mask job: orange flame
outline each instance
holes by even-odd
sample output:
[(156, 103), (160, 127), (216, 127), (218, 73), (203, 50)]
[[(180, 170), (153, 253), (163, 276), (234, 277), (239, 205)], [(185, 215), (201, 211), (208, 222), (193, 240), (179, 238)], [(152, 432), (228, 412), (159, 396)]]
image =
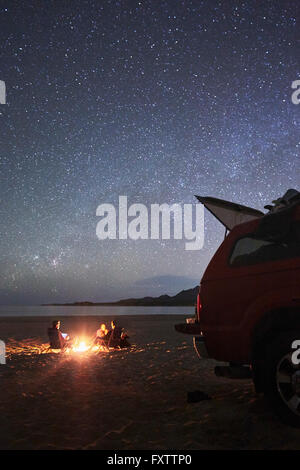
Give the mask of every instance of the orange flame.
[(77, 341), (73, 347), (73, 351), (76, 352), (84, 352), (88, 350), (89, 348), (89, 347), (84, 340), (80, 340), (82, 341)]

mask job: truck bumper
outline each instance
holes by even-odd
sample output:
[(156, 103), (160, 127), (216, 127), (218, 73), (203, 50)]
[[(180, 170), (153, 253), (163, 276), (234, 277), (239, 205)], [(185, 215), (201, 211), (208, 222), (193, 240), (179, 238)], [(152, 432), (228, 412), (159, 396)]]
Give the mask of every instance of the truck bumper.
[[(176, 324), (175, 327), (176, 331), (180, 332), (181, 333), (192, 335), (200, 335), (201, 333), (201, 331), (199, 323), (192, 322), (188, 322), (186, 323)], [(189, 320), (191, 319), (186, 319)]]

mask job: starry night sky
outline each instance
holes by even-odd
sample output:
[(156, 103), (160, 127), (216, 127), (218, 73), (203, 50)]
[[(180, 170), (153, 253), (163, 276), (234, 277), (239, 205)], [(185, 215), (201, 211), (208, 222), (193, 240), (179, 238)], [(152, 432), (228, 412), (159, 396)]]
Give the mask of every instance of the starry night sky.
[(0, 178), (1, 242), (0, 253), (0, 304), (28, 304), (82, 300), (105, 301), (134, 296), (170, 294), (197, 284), (211, 256), (223, 238), (224, 230), (210, 215), (206, 214), (205, 244), (201, 251), (189, 252), (184, 250), (184, 241), (130, 241), (98, 240), (96, 236), (96, 207), (103, 202), (117, 204), (119, 195), (128, 195), (128, 203), (196, 203), (193, 194), (216, 196), (260, 208), (292, 187), (299, 189), (300, 107), (291, 103), (291, 82), (300, 78), (299, 1), (169, 0), (165, 1), (53, 0), (46, 1), (2, 0), (0, 4), (0, 79), (7, 83), (7, 105), (0, 105)]

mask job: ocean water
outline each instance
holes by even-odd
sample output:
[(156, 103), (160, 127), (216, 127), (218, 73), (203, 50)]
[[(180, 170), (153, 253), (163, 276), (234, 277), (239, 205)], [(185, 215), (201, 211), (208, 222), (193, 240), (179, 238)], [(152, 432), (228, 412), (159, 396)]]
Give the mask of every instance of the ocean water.
[(182, 307), (166, 307), (120, 306), (96, 306), (92, 307), (76, 306), (0, 306), (0, 317), (7, 316), (11, 317), (34, 316), (55, 316), (59, 317), (64, 316), (110, 316), (133, 315), (183, 315), (189, 315), (193, 316), (194, 312), (194, 306)]

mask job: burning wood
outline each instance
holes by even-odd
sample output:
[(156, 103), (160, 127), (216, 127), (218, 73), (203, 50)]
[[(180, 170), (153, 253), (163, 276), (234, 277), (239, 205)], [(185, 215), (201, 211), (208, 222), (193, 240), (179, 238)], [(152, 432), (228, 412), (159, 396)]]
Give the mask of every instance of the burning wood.
[(90, 340), (80, 338), (76, 338), (78, 339), (75, 339), (71, 347), (70, 346), (70, 351), (78, 353), (91, 352), (107, 351), (108, 349), (109, 348), (105, 348), (103, 345), (95, 344)]
[(82, 340), (76, 340), (74, 343), (73, 347), (72, 345), (72, 350), (75, 352), (85, 352), (91, 349), (91, 345), (87, 345), (86, 341)]

